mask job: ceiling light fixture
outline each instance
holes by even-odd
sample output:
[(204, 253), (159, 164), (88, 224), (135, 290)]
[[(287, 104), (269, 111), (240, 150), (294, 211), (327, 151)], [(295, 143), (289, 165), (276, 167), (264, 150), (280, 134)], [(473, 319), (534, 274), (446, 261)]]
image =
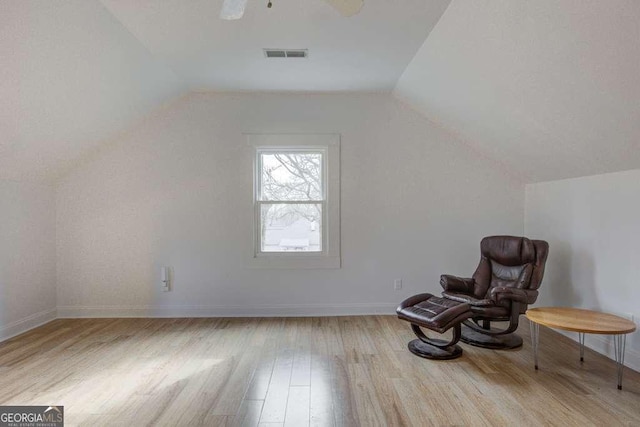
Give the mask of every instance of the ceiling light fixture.
[[(220, 18), (224, 20), (236, 20), (243, 17), (248, 0), (224, 0), (224, 2), (220, 14)], [(359, 12), (363, 5), (364, 0), (324, 0), (341, 14), (346, 17), (352, 16)], [(272, 0), (267, 0), (267, 8), (272, 8)], [(314, 0), (306, 0), (310, 2)]]

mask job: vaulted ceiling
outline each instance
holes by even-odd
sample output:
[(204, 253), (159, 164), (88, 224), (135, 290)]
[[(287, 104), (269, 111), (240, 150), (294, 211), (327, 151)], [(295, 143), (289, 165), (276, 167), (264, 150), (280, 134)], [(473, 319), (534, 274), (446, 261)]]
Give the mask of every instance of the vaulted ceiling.
[[(273, 0), (273, 7), (267, 10), (265, 1), (250, 0), (245, 17), (239, 21), (222, 21), (217, 18), (223, 0), (68, 0), (62, 1), (0, 0), (0, 179), (54, 179), (86, 155), (165, 102), (191, 90), (236, 91), (302, 91), (307, 92), (390, 91), (467, 142), (471, 147), (497, 160), (529, 182), (640, 168), (640, 2), (633, 0), (478, 0), (397, 0), (367, 0), (360, 14), (344, 19), (322, 0)], [(267, 60), (261, 48), (308, 48), (308, 60)]]
[[(74, 0), (54, 1), (32, 0), (0, 0), (0, 179), (53, 179), (73, 165), (74, 161), (110, 139), (165, 101), (191, 90), (236, 91), (390, 91), (448, 5), (450, 0), (402, 0), (392, 8), (386, 0), (369, 0), (358, 15), (345, 19), (322, 0), (273, 0), (273, 8), (267, 9), (265, 1), (250, 0), (244, 19), (237, 21), (221, 21), (218, 16), (223, 0)], [(309, 58), (301, 60), (266, 60), (262, 48), (309, 48)]]
[(527, 182), (542, 181), (640, 168), (640, 2), (636, 0), (517, 0), (465, 1), (454, 0), (400, 79), (394, 93), (480, 150), (524, 175)]

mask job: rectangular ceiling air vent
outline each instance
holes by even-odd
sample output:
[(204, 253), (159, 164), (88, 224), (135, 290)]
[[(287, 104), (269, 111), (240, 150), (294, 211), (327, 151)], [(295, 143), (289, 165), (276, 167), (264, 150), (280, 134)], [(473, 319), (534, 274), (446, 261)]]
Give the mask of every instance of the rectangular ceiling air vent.
[(308, 58), (308, 49), (283, 50), (285, 49), (268, 49), (264, 49), (265, 57), (270, 58)]

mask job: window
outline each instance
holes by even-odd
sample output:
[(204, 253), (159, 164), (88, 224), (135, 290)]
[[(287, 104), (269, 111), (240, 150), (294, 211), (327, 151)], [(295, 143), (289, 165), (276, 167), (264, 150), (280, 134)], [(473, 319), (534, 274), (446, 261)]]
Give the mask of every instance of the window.
[(264, 267), (305, 268), (336, 268), (340, 266), (339, 247), (339, 135), (249, 135), (250, 144), (254, 147), (254, 263)]
[(260, 252), (288, 252), (293, 251), (322, 252), (323, 242), (322, 224), (324, 223), (323, 212), (326, 205), (323, 167), (326, 154), (324, 150), (314, 149), (305, 150), (292, 148), (286, 149), (259, 148), (257, 151), (258, 177), (256, 206), (259, 222), (259, 231), (258, 235)]

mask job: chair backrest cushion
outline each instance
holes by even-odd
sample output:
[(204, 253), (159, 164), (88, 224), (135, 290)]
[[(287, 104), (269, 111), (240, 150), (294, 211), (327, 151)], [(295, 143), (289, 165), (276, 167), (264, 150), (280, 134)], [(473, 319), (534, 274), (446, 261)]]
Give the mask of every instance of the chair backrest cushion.
[(481, 260), (473, 276), (476, 283), (474, 297), (481, 299), (488, 297), (492, 288), (498, 286), (525, 289), (538, 289), (541, 283), (544, 272), (544, 267), (548, 252), (548, 242), (537, 240), (531, 240), (524, 237), (506, 236), (490, 236), (481, 240)]

